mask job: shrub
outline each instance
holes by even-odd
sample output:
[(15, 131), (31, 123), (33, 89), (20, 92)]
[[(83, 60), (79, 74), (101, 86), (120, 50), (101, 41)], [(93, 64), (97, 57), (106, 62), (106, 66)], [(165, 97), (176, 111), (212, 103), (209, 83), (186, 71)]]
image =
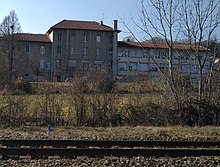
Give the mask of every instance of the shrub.
[(112, 92), (115, 87), (116, 83), (116, 82), (111, 80), (107, 80), (105, 81), (100, 81), (98, 84), (98, 88), (101, 93), (107, 93)]
[(21, 79), (19, 79), (15, 82), (14, 87), (14, 94), (30, 94), (34, 93), (32, 85), (29, 81)]

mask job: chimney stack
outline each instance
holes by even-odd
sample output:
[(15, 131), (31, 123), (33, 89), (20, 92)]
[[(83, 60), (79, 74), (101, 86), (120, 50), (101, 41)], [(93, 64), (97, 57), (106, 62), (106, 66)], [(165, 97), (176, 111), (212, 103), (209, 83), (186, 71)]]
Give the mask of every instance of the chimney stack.
[(100, 21), (100, 25), (103, 25), (103, 21)]
[(113, 30), (116, 31), (117, 31), (118, 27), (118, 24), (117, 26), (118, 22), (117, 20), (113, 20)]

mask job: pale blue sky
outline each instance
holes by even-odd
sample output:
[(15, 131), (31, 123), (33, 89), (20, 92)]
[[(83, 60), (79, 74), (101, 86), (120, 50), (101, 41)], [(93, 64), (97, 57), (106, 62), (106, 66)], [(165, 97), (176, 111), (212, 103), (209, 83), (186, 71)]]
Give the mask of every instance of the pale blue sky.
[(132, 27), (131, 17), (138, 19), (138, 9), (140, 5), (140, 0), (1, 0), (0, 7), (0, 21), (1, 23), (5, 16), (9, 14), (11, 10), (15, 10), (21, 24), (23, 32), (36, 33), (45, 33), (52, 26), (60, 21), (64, 19), (92, 21), (96, 21), (99, 22), (104, 17), (104, 23), (107, 25), (112, 26), (112, 21), (115, 19), (119, 20), (119, 29), (123, 31), (119, 36), (119, 40), (130, 34), (125, 33), (126, 29), (120, 21), (120, 17), (126, 20), (127, 24)]
[[(114, 19), (119, 21), (118, 28), (123, 31), (119, 35), (119, 40), (121, 40), (125, 37), (130, 35), (127, 30), (121, 22), (121, 19), (125, 20), (127, 26), (132, 29), (136, 36), (140, 39), (144, 36), (137, 27), (136, 30), (134, 24), (131, 18), (134, 18), (137, 23), (139, 19), (139, 12), (141, 0), (0, 0), (0, 23), (3, 21), (4, 17), (8, 15), (11, 10), (15, 10), (21, 24), (23, 32), (34, 33), (46, 33), (49, 28), (55, 24), (65, 19), (74, 20), (95, 21), (100, 22), (104, 17), (104, 24), (111, 26)], [(215, 34), (220, 40), (219, 29), (218, 28)]]

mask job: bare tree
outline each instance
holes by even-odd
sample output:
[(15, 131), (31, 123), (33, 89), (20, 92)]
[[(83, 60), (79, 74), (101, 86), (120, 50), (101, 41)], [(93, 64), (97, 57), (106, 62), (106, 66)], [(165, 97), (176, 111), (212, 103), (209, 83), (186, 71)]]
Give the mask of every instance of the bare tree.
[[(201, 100), (202, 99), (205, 86), (204, 87), (205, 82), (203, 72), (204, 67), (207, 59), (210, 54), (208, 50), (207, 51), (205, 56), (201, 56), (201, 51), (200, 53), (201, 48), (197, 46), (201, 46), (202, 45), (209, 49), (216, 30), (219, 25), (220, 21), (220, 1), (218, 0), (197, 0), (193, 1), (189, 0), (183, 0), (181, 4), (180, 17), (181, 15), (181, 22), (182, 28), (183, 26), (182, 32), (185, 37), (187, 37), (189, 43), (193, 46), (194, 52), (194, 57), (196, 61), (196, 65), (198, 68), (198, 82), (199, 100)], [(205, 45), (201, 42), (206, 41)]]
[(169, 49), (169, 53), (167, 59), (169, 67), (169, 73), (164, 75), (167, 80), (170, 86), (171, 91), (175, 98), (178, 105), (180, 100), (178, 96), (177, 87), (174, 77), (173, 58), (173, 53), (179, 51), (174, 48), (174, 44), (183, 39), (191, 46), (191, 51), (187, 54), (196, 61), (197, 74), (198, 88), (198, 96), (201, 101), (205, 87), (206, 80), (204, 80), (204, 68), (208, 59), (209, 59), (210, 53), (208, 49), (206, 49), (206, 53), (204, 57), (204, 53), (205, 49), (201, 47), (203, 41), (207, 41), (206, 42), (205, 48), (209, 48), (216, 29), (219, 25), (220, 21), (220, 1), (216, 0), (197, 0), (193, 1), (189, 0), (185, 0), (181, 1), (177, 0), (142, 0), (141, 4), (140, 13), (140, 17), (141, 25), (134, 20), (137, 27), (141, 29), (145, 33), (144, 38), (151, 38), (151, 41), (154, 41), (154, 37), (157, 36), (163, 38)]
[(15, 35), (13, 34), (21, 32), (21, 27), (17, 16), (14, 10), (13, 9), (7, 17), (6, 15), (3, 21), (0, 25), (0, 35), (2, 40), (1, 45), (2, 56), (6, 62), (3, 62), (8, 64), (8, 69), (7, 67), (8, 73), (8, 79), (11, 80), (13, 79), (13, 73), (15, 54), (16, 46), (15, 39)]
[[(189, 0), (142, 0), (140, 5), (139, 16), (141, 24), (133, 19), (134, 24), (143, 32), (142, 39), (138, 39), (134, 32), (126, 24), (122, 19), (123, 23), (137, 41), (145, 41), (150, 38), (151, 42), (155, 43), (154, 36), (162, 38), (165, 44), (166, 42), (168, 55), (165, 57), (168, 65), (168, 71), (161, 71), (169, 86), (169, 89), (165, 88), (165, 92), (173, 97), (174, 97), (177, 108), (174, 110), (181, 111), (184, 115), (184, 110), (190, 110), (191, 104), (195, 106), (193, 107), (200, 112), (199, 119), (201, 120), (205, 118), (207, 114), (204, 103), (211, 105), (213, 101), (207, 101), (207, 85), (211, 83), (209, 79), (213, 78), (206, 72), (211, 72), (210, 67), (210, 56), (211, 54), (209, 49), (215, 34), (220, 22), (220, 0), (197, 0), (193, 1)], [(187, 81), (189, 77), (189, 81), (185, 82), (186, 78), (181, 71), (182, 66), (181, 62), (182, 56), (186, 56), (189, 61), (188, 68), (195, 70), (195, 75), (187, 76)], [(181, 41), (188, 45), (183, 54), (174, 46)], [(176, 58), (179, 60), (179, 71), (176, 71), (174, 63)], [(151, 60), (156, 64), (158, 68), (160, 67), (156, 59), (155, 60), (153, 55), (149, 55)], [(181, 88), (181, 85), (188, 85), (189, 82), (190, 89)], [(194, 82), (190, 84), (190, 79), (196, 75)], [(196, 100), (194, 105), (191, 100)], [(171, 95), (166, 91), (171, 91)]]
[[(168, 82), (171, 91), (175, 99), (177, 106), (180, 106), (180, 101), (177, 90), (177, 86), (174, 79), (173, 57), (174, 49), (175, 51), (174, 44), (178, 38), (179, 32), (179, 26), (178, 22), (180, 18), (178, 14), (177, 9), (179, 5), (179, 0), (153, 0), (145, 1), (147, 0), (142, 0), (140, 14), (140, 20), (142, 24), (142, 25), (135, 24), (146, 34), (144, 35), (148, 38), (150, 37), (151, 41), (154, 41), (154, 37), (157, 36), (161, 37), (167, 45), (168, 47), (168, 55), (166, 59), (168, 64), (168, 73), (163, 73), (163, 74)], [(151, 58), (156, 63), (152, 55)]]

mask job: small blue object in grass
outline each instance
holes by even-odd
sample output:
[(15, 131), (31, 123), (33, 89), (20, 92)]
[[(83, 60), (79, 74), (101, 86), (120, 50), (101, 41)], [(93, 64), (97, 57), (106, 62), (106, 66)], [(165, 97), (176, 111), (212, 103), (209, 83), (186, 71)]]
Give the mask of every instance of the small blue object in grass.
[(52, 128), (52, 127), (49, 123), (48, 125), (48, 136), (50, 136)]

